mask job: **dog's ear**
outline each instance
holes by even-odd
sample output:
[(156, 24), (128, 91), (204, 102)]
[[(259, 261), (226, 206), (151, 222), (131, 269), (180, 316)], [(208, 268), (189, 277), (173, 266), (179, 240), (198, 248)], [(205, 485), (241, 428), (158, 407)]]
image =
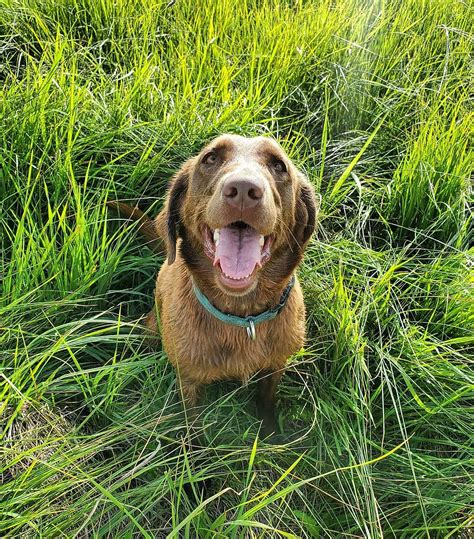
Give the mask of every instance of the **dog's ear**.
[(300, 173), (296, 197), (295, 224), (294, 226), (293, 235), (301, 249), (303, 249), (316, 228), (319, 205), (312, 186), (306, 178)]
[(172, 180), (168, 191), (168, 195), (166, 205), (166, 223), (167, 249), (168, 263), (172, 265), (176, 257), (176, 245), (179, 234), (179, 230), (181, 223), (181, 211), (185, 198), (188, 187), (190, 167), (189, 161), (181, 169)]

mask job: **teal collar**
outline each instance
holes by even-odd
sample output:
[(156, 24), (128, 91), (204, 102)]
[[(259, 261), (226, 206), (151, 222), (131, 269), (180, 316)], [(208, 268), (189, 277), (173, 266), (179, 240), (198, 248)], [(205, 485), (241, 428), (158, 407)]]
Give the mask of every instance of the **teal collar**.
[(278, 315), (285, 305), (292, 289), (295, 283), (295, 277), (293, 275), (283, 293), (278, 304), (270, 309), (258, 314), (245, 317), (241, 317), (236, 315), (224, 313), (211, 304), (207, 297), (200, 290), (193, 281), (193, 289), (196, 297), (205, 310), (221, 321), (228, 324), (241, 327), (245, 327), (248, 335), (251, 340), (256, 340), (256, 335), (255, 326), (262, 322), (272, 320)]

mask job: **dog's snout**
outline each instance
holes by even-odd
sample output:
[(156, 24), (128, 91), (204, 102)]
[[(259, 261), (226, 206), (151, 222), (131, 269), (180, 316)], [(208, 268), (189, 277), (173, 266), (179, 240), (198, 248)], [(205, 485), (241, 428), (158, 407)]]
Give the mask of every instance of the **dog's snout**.
[(264, 185), (262, 180), (256, 179), (235, 179), (228, 178), (223, 185), (222, 194), (225, 202), (231, 206), (243, 210), (255, 207), (263, 197), (264, 193)]

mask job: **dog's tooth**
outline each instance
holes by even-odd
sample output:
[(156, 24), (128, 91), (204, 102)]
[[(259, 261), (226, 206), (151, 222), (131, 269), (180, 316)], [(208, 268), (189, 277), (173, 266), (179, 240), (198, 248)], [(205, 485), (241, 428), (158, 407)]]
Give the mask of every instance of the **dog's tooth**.
[(220, 237), (220, 229), (215, 229), (213, 236), (214, 241), (216, 244), (217, 245), (219, 241)]
[(265, 239), (263, 235), (261, 235), (259, 240), (259, 244), (261, 248), (264, 246)]

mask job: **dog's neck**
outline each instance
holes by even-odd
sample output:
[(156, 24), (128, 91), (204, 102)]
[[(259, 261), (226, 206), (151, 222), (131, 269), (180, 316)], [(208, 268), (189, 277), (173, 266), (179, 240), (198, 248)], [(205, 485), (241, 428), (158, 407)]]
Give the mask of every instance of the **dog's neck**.
[(261, 271), (256, 285), (249, 293), (242, 295), (234, 295), (227, 293), (219, 287), (216, 281), (216, 273), (205, 254), (199, 249), (193, 246), (190, 241), (183, 241), (180, 246), (177, 259), (182, 263), (182, 271), (186, 272), (186, 279), (189, 283), (189, 289), (192, 294), (193, 281), (213, 306), (224, 313), (231, 314), (242, 317), (251, 316), (272, 308), (279, 303), (281, 297), (302, 257), (302, 251), (292, 251), (288, 249), (279, 249)]
[(190, 284), (194, 283), (203, 293), (212, 305), (223, 313), (244, 317), (258, 314), (274, 307), (280, 302), (282, 294), (291, 280), (292, 272), (278, 283), (270, 283), (266, 278), (259, 279), (256, 286), (248, 293), (243, 295), (235, 296), (225, 292), (217, 285), (215, 276), (208, 277), (201, 272), (192, 272), (184, 265)]

